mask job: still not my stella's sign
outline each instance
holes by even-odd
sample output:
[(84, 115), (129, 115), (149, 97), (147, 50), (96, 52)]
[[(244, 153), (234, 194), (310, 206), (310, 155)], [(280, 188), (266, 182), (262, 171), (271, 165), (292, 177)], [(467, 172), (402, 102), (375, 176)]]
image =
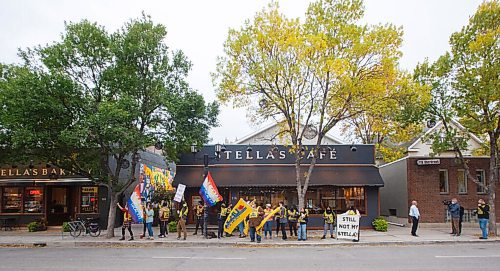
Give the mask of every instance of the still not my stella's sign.
[(19, 178), (28, 178), (32, 177), (41, 178), (53, 176), (67, 176), (66, 170), (59, 168), (55, 167), (47, 168), (31, 168), (27, 167), (25, 168), (0, 168), (0, 177)]

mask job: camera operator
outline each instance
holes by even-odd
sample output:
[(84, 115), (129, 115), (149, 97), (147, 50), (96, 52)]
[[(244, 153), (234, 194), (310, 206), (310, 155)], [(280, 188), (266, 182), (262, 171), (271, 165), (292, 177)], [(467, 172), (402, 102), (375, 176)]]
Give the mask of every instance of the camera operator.
[(452, 232), (450, 233), (454, 236), (460, 236), (459, 223), (460, 225), (460, 205), (458, 204), (458, 200), (455, 198), (453, 198), (450, 204), (447, 204), (447, 202), (442, 202), (448, 205), (448, 210), (451, 216), (452, 228)]

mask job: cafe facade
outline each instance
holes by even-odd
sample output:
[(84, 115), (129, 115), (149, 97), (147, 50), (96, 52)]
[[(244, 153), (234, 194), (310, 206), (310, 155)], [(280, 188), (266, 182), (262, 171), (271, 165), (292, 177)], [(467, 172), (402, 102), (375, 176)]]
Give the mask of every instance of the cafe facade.
[[(185, 193), (185, 199), (191, 210), (197, 203), (203, 201), (198, 193), (206, 171), (209, 171), (225, 202), (234, 204), (241, 198), (249, 201), (254, 200), (259, 205), (264, 206), (268, 203), (276, 207), (280, 201), (289, 207), (298, 205), (298, 197), (296, 187), (296, 173), (293, 154), (289, 150), (289, 145), (261, 145), (234, 144), (218, 146), (208, 144), (199, 150), (182, 155), (177, 165), (177, 173), (173, 185), (183, 184), (187, 186)], [(379, 216), (379, 189), (384, 184), (375, 163), (375, 145), (326, 144), (321, 146), (316, 165), (312, 173), (305, 200), (306, 207), (309, 211), (310, 215), (308, 226), (314, 228), (323, 226), (322, 213), (329, 205), (338, 213), (344, 213), (350, 206), (354, 206), (362, 213), (361, 226), (369, 227), (374, 219)], [(306, 172), (313, 156), (310, 146), (305, 146), (301, 172)], [(216, 215), (219, 205), (210, 209), (209, 223), (216, 224)], [(192, 211), (187, 222), (194, 223), (194, 216)]]
[[(0, 165), (0, 220), (12, 219), (14, 225), (24, 225), (41, 219), (45, 220), (48, 226), (60, 226), (65, 222), (80, 218), (96, 218), (102, 228), (106, 228), (110, 204), (110, 192), (105, 184), (71, 173), (66, 170), (47, 163), (33, 163), (29, 165)], [(136, 179), (139, 180), (141, 164), (165, 169), (169, 166), (160, 151), (150, 148), (139, 153), (139, 162), (136, 169)], [(125, 182), (131, 170), (130, 163), (125, 163), (120, 176), (120, 181)], [(129, 197), (130, 192), (140, 181), (131, 185), (125, 196), (124, 200)], [(115, 225), (121, 225), (121, 213), (117, 212)], [(110, 169), (115, 169), (116, 161), (110, 158)], [(126, 157), (128, 162), (131, 157)]]
[(49, 164), (29, 165), (31, 166), (13, 165), (0, 167), (0, 218), (4, 219), (8, 218), (13, 219), (15, 225), (24, 225), (37, 220), (44, 219), (49, 226), (60, 226), (64, 222), (76, 217), (83, 217), (100, 218), (101, 213), (107, 214), (109, 207), (107, 203), (108, 193), (106, 186), (99, 185), (89, 179), (75, 175), (65, 170)]

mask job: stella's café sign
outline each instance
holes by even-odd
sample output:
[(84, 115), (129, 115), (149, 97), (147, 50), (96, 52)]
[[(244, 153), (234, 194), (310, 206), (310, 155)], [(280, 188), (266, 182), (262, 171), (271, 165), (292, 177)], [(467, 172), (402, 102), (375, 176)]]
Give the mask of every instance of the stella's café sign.
[[(254, 145), (250, 146), (242, 145), (227, 145), (224, 152), (219, 153), (219, 159), (213, 160), (212, 164), (292, 164), (296, 161), (294, 155), (290, 152), (289, 147), (281, 145), (276, 146), (262, 145)], [(316, 163), (319, 164), (374, 164), (374, 145), (331, 145), (329, 146), (321, 146), (318, 155)], [(204, 147), (193, 155), (191, 154), (184, 154), (181, 158), (181, 164), (200, 164), (203, 159), (203, 155), (207, 154), (212, 157), (216, 155), (213, 144)], [(305, 146), (302, 162), (309, 163), (314, 156), (313, 146)]]
[(47, 179), (56, 177), (57, 178), (64, 177), (70, 175), (63, 169), (56, 167), (53, 166), (49, 167), (32, 167), (34, 168), (26, 167), (14, 167), (16, 168), (11, 167), (7, 168), (8, 167), (0, 167), (0, 178), (5, 178), (22, 179), (33, 178), (40, 179), (47, 178)]

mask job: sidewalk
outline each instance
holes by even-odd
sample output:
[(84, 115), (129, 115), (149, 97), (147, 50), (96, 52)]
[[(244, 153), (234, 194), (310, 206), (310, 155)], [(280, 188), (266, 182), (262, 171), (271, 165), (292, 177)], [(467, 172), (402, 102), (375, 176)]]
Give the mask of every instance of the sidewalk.
[[(105, 232), (102, 232), (100, 237), (82, 236), (74, 238), (67, 233), (61, 234), (60, 229), (51, 229), (47, 231), (30, 233), (25, 229), (10, 231), (0, 231), (0, 247), (12, 246), (29, 247), (35, 246), (62, 247), (302, 247), (315, 246), (324, 247), (370, 245), (414, 245), (437, 244), (461, 244), (491, 242), (500, 243), (500, 238), (491, 238), (487, 240), (479, 240), (480, 232), (479, 228), (464, 228), (461, 236), (457, 237), (449, 235), (450, 228), (438, 227), (434, 228), (424, 227), (420, 228), (417, 233), (419, 237), (410, 236), (410, 228), (406, 227), (390, 226), (388, 232), (377, 232), (373, 230), (361, 230), (359, 243), (346, 240), (338, 240), (329, 238), (321, 240), (323, 232), (318, 230), (308, 231), (308, 241), (297, 241), (297, 237), (291, 237), (285, 242), (281, 238), (263, 239), (261, 244), (251, 243), (249, 238), (228, 237), (219, 239), (206, 239), (199, 235), (192, 235), (193, 231), (188, 231), (187, 240), (176, 240), (177, 233), (172, 233), (166, 238), (157, 238), (159, 228), (155, 228), (155, 240), (139, 239), (139, 235), (142, 231), (142, 225), (133, 225), (133, 231), (136, 239), (132, 241), (119, 241), (121, 234), (121, 228), (115, 229), (115, 237), (111, 239), (104, 238)], [(128, 240), (128, 231), (126, 237)]]

